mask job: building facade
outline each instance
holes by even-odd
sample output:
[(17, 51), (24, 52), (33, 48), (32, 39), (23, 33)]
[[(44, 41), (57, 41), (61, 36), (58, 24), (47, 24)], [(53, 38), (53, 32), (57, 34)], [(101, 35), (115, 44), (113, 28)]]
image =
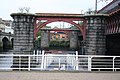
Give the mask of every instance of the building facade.
[(0, 52), (7, 51), (13, 48), (13, 35), (14, 31), (12, 25), (12, 21), (10, 20), (2, 20), (2, 18), (0, 18)]
[(0, 18), (0, 31), (2, 32), (9, 33), (13, 34), (14, 30), (13, 31), (12, 20), (2, 20), (2, 18)]

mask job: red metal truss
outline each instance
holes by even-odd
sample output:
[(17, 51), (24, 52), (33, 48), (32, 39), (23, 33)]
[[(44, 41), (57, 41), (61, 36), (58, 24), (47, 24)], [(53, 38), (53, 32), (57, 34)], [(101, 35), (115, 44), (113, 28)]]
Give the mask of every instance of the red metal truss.
[(119, 33), (119, 31), (120, 27), (119, 29), (120, 21), (120, 15), (119, 17), (120, 13), (120, 9), (119, 9), (115, 11), (110, 14), (109, 13), (109, 17), (107, 23), (106, 34), (112, 34)]
[[(86, 31), (85, 33), (86, 27), (86, 20), (83, 18), (64, 18), (64, 15), (63, 18), (60, 18), (56, 16), (56, 19), (55, 17), (51, 18), (47, 17), (48, 18), (44, 17), (46, 18), (42, 17), (39, 17), (35, 18), (34, 23), (34, 38), (36, 38), (38, 31), (44, 26), (50, 23), (60, 21), (69, 23), (75, 26), (79, 29), (83, 36), (83, 39), (85, 39), (85, 35)], [(83, 21), (84, 23), (84, 27), (83, 28), (78, 24), (73, 21)], [(42, 20), (46, 20), (46, 22), (44, 22), (39, 25), (36, 24), (37, 19), (38, 21)]]

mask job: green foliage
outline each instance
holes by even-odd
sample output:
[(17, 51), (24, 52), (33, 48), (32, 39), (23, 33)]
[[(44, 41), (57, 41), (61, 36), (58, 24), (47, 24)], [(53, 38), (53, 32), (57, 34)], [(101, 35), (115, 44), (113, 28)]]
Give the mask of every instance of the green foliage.
[(85, 41), (81, 41), (80, 46), (86, 46), (86, 42)]
[(77, 29), (77, 27), (75, 26), (71, 26), (71, 29)]
[(37, 36), (41, 36), (42, 29), (41, 31), (41, 28), (38, 32)]
[(84, 25), (84, 23), (83, 22), (79, 22), (79, 24), (82, 28)]
[(41, 38), (37, 38), (39, 39), (35, 40), (34, 45), (34, 47), (39, 48), (40, 48), (41, 42)]
[(64, 41), (52, 40), (54, 41), (50, 41), (49, 45), (51, 46), (49, 47), (69, 47), (69, 41)]

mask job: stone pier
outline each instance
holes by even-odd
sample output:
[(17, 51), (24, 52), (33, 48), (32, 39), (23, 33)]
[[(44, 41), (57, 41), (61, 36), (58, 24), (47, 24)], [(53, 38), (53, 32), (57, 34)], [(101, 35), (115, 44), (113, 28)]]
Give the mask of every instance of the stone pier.
[(49, 47), (49, 33), (48, 35), (49, 31), (45, 30), (42, 30), (41, 35), (41, 48), (43, 48), (44, 49)]
[(77, 31), (70, 31), (70, 49), (74, 49), (73, 50), (75, 49), (76, 51), (78, 44), (77, 45), (78, 42), (78, 38)]
[[(33, 14), (23, 13), (15, 13), (11, 14), (11, 15), (13, 19), (14, 33), (14, 50), (13, 54), (18, 54), (22, 55), (20, 54), (26, 55), (33, 54), (34, 42), (34, 19), (33, 21), (34, 16)], [(13, 62), (13, 66), (11, 67), (15, 67), (16, 69), (16, 67), (27, 68), (28, 66), (28, 57), (24, 56), (20, 57), (14, 56), (13, 59), (14, 57)], [(21, 66), (17, 66), (19, 65), (19, 62), (21, 62)], [(20, 61), (18, 60), (19, 58), (20, 60)]]
[(86, 23), (87, 21), (86, 28), (86, 50), (85, 54), (90, 55), (104, 55), (105, 53), (105, 48), (106, 50), (105, 44), (106, 46), (106, 40), (105, 42), (106, 38), (105, 33), (106, 21), (106, 17), (108, 16), (104, 15), (97, 14), (93, 15), (88, 15), (84, 16), (86, 17)]
[(14, 54), (31, 54), (31, 53), (33, 50), (34, 34), (34, 19), (33, 21), (34, 15), (33, 14), (21, 13), (15, 13), (11, 14), (11, 15), (14, 20), (13, 22), (14, 30)]

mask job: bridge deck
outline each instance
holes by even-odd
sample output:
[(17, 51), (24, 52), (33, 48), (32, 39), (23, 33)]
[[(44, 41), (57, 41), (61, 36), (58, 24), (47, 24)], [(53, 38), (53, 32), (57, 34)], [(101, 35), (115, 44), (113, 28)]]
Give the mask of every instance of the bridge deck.
[(0, 72), (0, 80), (119, 80), (120, 78), (120, 73), (114, 73), (110, 72), (112, 73), (107, 72), (97, 73), (99, 72), (95, 73), (97, 72), (93, 73), (89, 73), (75, 72), (57, 72), (59, 71), (55, 72), (47, 72), (33, 71), (30, 72), (26, 71), (11, 71), (13, 72), (9, 71), (11, 72)]
[(47, 17), (83, 17), (85, 15), (81, 14), (73, 14), (61, 13), (36, 13), (35, 12), (36, 16)]

